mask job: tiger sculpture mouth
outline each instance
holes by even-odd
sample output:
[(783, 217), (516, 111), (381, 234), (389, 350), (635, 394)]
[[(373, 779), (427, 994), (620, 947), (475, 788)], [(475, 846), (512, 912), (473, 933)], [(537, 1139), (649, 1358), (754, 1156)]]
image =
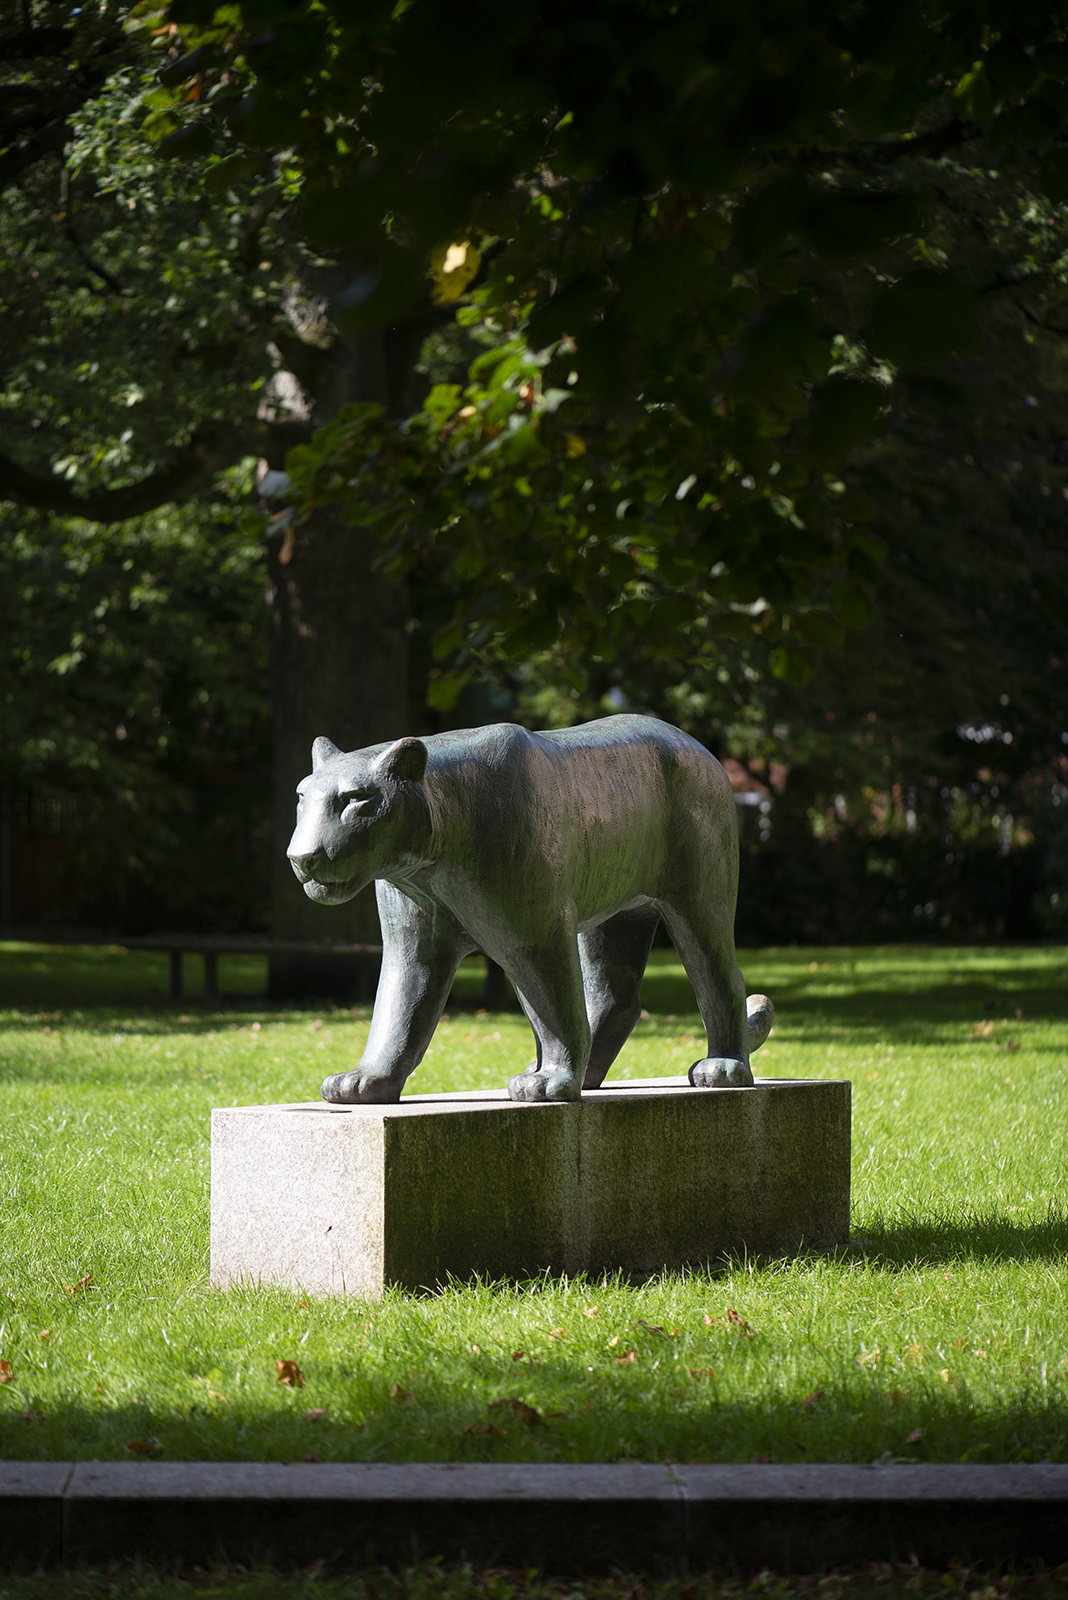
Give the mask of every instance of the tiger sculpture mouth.
[(363, 880), (359, 877), (334, 880), (324, 880), (308, 877), (301, 880), (305, 895), (316, 903), (325, 904), (339, 904), (351, 899), (363, 885)]

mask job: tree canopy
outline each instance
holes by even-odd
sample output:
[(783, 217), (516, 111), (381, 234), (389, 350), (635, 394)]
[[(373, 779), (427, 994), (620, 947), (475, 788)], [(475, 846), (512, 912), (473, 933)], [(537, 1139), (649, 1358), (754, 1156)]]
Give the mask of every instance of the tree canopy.
[(458, 612), (437, 640), (446, 669), (434, 693), (443, 707), (494, 649), (516, 656), (545, 644), (570, 652), (576, 675), (634, 644), (677, 653), (680, 627), (742, 633), (759, 603), (774, 673), (800, 682), (847, 627), (867, 624), (884, 549), (865, 528), (874, 508), (840, 476), (839, 463), (884, 413), (892, 383), (914, 381), (980, 340), (977, 300), (989, 286), (925, 244), (931, 212), (901, 162), (978, 148), (1056, 203), (1068, 189), (1068, 46), (1060, 13), (1019, 5), (720, 4), (609, 0), (585, 7), (504, 8), (486, 3), (349, 6), (338, 0), (258, 0), (218, 9), (212, 0), (145, 1), (136, 14), (167, 50), (153, 112), (162, 154), (237, 163), (231, 144), (284, 151), (300, 182), (298, 228), (349, 268), (337, 302), (350, 333), (396, 321), (428, 298), (460, 303), (459, 322), (483, 348), (466, 386), (441, 384), (412, 424), (351, 410), (292, 463), (305, 501), (337, 497), (351, 516), (385, 526), (399, 571), (434, 549), (458, 582)]
[[(687, 726), (770, 790), (762, 858), (779, 904), (800, 837), (858, 846), (826, 934), (878, 893), (927, 926), (986, 927), (957, 857), (991, 863), (990, 881), (1054, 834), (1065, 787), (1060, 629), (1068, 456), (1065, 392), (1064, 40), (1054, 14), (987, 8), (766, 7), (757, 19), (714, 7), (618, 3), (508, 15), (488, 6), (290, 4), (61, 7), (36, 0), (0, 28), (0, 176), (6, 185), (0, 258), (0, 496), (38, 511), (7, 518), (11, 603), (4, 714), (21, 781), (52, 781), (69, 760), (148, 802), (156, 784), (182, 809), (181, 779), (252, 725), (256, 652), (190, 652), (214, 616), (245, 628), (257, 570), (246, 535), (266, 530), (275, 580), (346, 546), (320, 535), (335, 506), (353, 526), (353, 594), (377, 563), (409, 587), (396, 613), (431, 698), (430, 725), (502, 715), (558, 722), (628, 704)], [(165, 596), (174, 609), (174, 676), (135, 666)], [(244, 710), (198, 729), (195, 696), (223, 685), (240, 661)], [(249, 455), (276, 467), (269, 519), (253, 506)], [(173, 726), (174, 763), (150, 754), (155, 706)], [(1052, 927), (1068, 905), (1068, 868), (1043, 892)], [(147, 517), (123, 535), (90, 535), (86, 522)], [(53, 758), (35, 745), (32, 726), (52, 720), (61, 735)], [(34, 622), (35, 598), (52, 582), (63, 603)], [(220, 589), (216, 567), (238, 545), (245, 552)], [(1016, 872), (1025, 903), (1041, 875)], [(255, 519), (234, 530), (241, 498)]]

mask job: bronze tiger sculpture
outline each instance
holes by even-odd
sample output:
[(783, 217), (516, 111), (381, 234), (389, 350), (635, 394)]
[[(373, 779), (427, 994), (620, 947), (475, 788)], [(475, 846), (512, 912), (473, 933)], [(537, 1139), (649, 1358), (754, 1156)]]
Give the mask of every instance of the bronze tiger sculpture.
[(770, 1031), (774, 1008), (765, 996), (746, 998), (733, 937), (738, 875), (737, 826), (731, 784), (723, 768), (701, 745), (678, 729), (647, 716), (618, 715), (568, 729), (535, 733), (509, 723), (398, 741), (345, 754), (323, 737), (313, 743), (313, 772), (299, 784), (297, 822), (287, 854), (307, 896), (322, 904), (341, 904), (374, 879), (384, 941), (382, 967), (367, 1045), (355, 1069), (326, 1078), (321, 1095), (335, 1103), (394, 1102), (429, 1046), (461, 958), (478, 949), (498, 963), (512, 980), (536, 1038), (537, 1059), (507, 1085), (512, 1100), (574, 1100), (601, 1083), (640, 1015), (639, 991), (655, 928), (662, 917), (695, 990), (707, 1037), (707, 1054), (689, 1068), (695, 1087), (744, 1087), (754, 1083), (748, 1059)]

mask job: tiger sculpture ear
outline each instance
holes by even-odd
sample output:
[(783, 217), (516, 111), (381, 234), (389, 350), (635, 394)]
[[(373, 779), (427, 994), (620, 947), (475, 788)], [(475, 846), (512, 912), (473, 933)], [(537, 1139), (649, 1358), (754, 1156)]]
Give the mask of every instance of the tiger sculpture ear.
[(314, 741), (312, 747), (312, 771), (316, 771), (329, 760), (343, 753), (327, 737), (317, 737)]
[(395, 780), (405, 779), (418, 782), (423, 779), (428, 759), (428, 748), (419, 739), (408, 736), (400, 739), (393, 744), (378, 758), (375, 767), (384, 777)]

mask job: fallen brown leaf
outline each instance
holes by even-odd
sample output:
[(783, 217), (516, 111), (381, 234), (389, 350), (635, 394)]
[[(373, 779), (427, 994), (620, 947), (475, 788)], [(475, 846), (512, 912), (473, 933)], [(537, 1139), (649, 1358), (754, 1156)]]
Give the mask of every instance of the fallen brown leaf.
[(726, 1313), (726, 1321), (731, 1325), (736, 1327), (740, 1333), (744, 1333), (748, 1337), (754, 1337), (749, 1324), (737, 1311), (732, 1308), (728, 1307)]
[(616, 1364), (635, 1364), (637, 1359), (636, 1353), (633, 1348), (628, 1348), (615, 1358)]
[(550, 1340), (566, 1341), (568, 1336), (565, 1329), (561, 1327), (551, 1330), (548, 1336)]
[(704, 1315), (704, 1323), (707, 1328), (713, 1325), (716, 1319), (712, 1318), (710, 1314), (706, 1313)]
[(0, 1360), (0, 1384), (7, 1384), (13, 1381), (13, 1375), (10, 1363), (6, 1360)]
[(305, 1420), (309, 1422), (315, 1422), (323, 1420), (327, 1415), (325, 1408), (312, 1408), (305, 1413)]
[(227, 1397), (207, 1386), (206, 1385), (205, 1391), (208, 1398), (224, 1403), (228, 1403)]
[(524, 1349), (518, 1349), (513, 1352), (512, 1357), (512, 1361), (518, 1361), (526, 1357), (527, 1353)]
[(276, 1382), (280, 1385), (295, 1387), (303, 1387), (305, 1382), (304, 1376), (296, 1360), (282, 1359), (276, 1359)]
[(811, 1410), (817, 1405), (824, 1395), (824, 1390), (818, 1389), (805, 1397), (802, 1403), (804, 1409)]
[(663, 1325), (652, 1325), (648, 1324), (639, 1318), (636, 1325), (642, 1327), (645, 1331), (657, 1336), (664, 1336), (665, 1330)]
[(516, 1398), (502, 1398), (488, 1404), (486, 1409), (492, 1412), (510, 1408), (519, 1422), (522, 1426), (533, 1426), (540, 1425), (543, 1419), (537, 1410)]
[(598, 1313), (599, 1309), (599, 1305), (593, 1305), (585, 1310), (584, 1315), (588, 1318), (594, 1318)]
[(151, 1438), (146, 1439), (137, 1439), (126, 1443), (125, 1449), (133, 1455), (144, 1458), (158, 1457), (163, 1452), (158, 1440)]
[(751, 1458), (752, 1464), (772, 1464), (773, 1458), (766, 1454), (761, 1453)]
[(321, 1458), (313, 1452), (308, 1451), (303, 1459), (306, 1463), (313, 1464), (317, 1464), (321, 1462)]
[(713, 1378), (715, 1373), (713, 1368), (709, 1367), (704, 1369), (690, 1369), (690, 1376), (695, 1380), (699, 1380), (707, 1378)]
[(92, 1275), (91, 1272), (67, 1287), (68, 1294), (74, 1295), (81, 1291), (88, 1290), (92, 1285)]
[(410, 1406), (414, 1400), (414, 1391), (402, 1389), (400, 1383), (395, 1383), (391, 1388), (389, 1392), (389, 1398), (397, 1400), (400, 1405), (405, 1406)]
[(905, 1443), (911, 1445), (919, 1443), (923, 1437), (923, 1428), (921, 1426), (914, 1429), (906, 1438)]
[(54, 1330), (50, 1329), (45, 1329), (40, 1331), (38, 1335), (39, 1339), (43, 1341), (52, 1338), (54, 1335)]

